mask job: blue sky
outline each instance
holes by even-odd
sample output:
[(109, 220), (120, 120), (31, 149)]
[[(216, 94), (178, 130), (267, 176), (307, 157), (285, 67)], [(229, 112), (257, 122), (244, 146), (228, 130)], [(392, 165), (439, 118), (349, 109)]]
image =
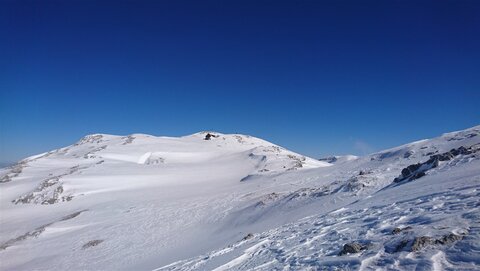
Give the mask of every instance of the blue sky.
[(480, 124), (480, 1), (210, 1), (0, 1), (0, 8), (0, 162), (10, 162), (35, 154), (71, 144), (88, 133), (128, 134), (133, 133), (179, 136), (205, 130), (255, 135), (299, 152), (316, 157), (334, 154), (362, 154)]

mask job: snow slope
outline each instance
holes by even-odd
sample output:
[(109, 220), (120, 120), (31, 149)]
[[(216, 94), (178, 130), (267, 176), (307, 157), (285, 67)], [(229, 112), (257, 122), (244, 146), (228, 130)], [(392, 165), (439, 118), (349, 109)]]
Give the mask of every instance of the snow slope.
[(343, 155), (341, 156), (335, 156), (325, 157), (317, 160), (327, 162), (333, 164), (341, 163), (354, 160), (358, 158), (358, 156), (352, 155)]
[(0, 170), (0, 270), (228, 270), (347, 270), (469, 270), (480, 269), (480, 211), (480, 150), (480, 125), (463, 131), (445, 134), (437, 138), (416, 142), (363, 157), (347, 159), (333, 165), (297, 154), (257, 138), (241, 135), (226, 135), (210, 132), (213, 136), (205, 141), (208, 131), (180, 138), (156, 137), (138, 134), (124, 137), (107, 135), (90, 135), (71, 146), (25, 159), (13, 166)]

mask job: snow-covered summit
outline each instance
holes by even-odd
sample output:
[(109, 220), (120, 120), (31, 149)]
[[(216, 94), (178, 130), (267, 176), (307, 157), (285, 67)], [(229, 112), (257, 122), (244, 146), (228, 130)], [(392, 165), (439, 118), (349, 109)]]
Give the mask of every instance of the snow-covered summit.
[[(81, 139), (75, 146), (89, 143), (109, 150), (97, 152), (95, 156), (115, 160), (120, 160), (135, 161), (139, 164), (164, 164), (183, 163), (187, 164), (192, 162), (196, 163), (200, 161), (208, 162), (212, 159), (219, 159), (233, 155), (248, 156), (251, 160), (258, 172), (252, 172), (252, 174), (268, 172), (272, 172), (329, 166), (330, 164), (321, 162), (287, 150), (270, 142), (252, 136), (237, 134), (225, 134), (209, 131), (205, 131), (181, 137), (158, 137), (142, 134), (135, 134), (127, 136), (119, 136), (100, 134), (88, 135)], [(125, 160), (126, 155), (131, 157)]]
[[(198, 182), (205, 178), (208, 179), (212, 173), (223, 177), (227, 183), (230, 178), (237, 181), (251, 176), (276, 174), (287, 171), (330, 166), (330, 164), (303, 156), (261, 139), (249, 136), (236, 134), (224, 134), (213, 132), (201, 132), (181, 137), (159, 137), (142, 134), (136, 134), (125, 136), (120, 136), (104, 134), (94, 134), (85, 136), (73, 145), (24, 159), (9, 171), (3, 168), (4, 175), (1, 182), (6, 182), (16, 177), (19, 172), (26, 176), (35, 169), (42, 168), (48, 169), (41, 178), (48, 180), (38, 184), (37, 189), (13, 200), (18, 203), (38, 203), (45, 204), (56, 203), (60, 201), (69, 201), (76, 197), (89, 193), (98, 192), (98, 187), (102, 191), (108, 191), (122, 189), (130, 186), (135, 187), (146, 185), (160, 186), (170, 182), (171, 174), (175, 174), (177, 182), (187, 184), (191, 182)], [(97, 180), (94, 184), (78, 185), (83, 183), (75, 178), (70, 180), (80, 170), (83, 175), (93, 172), (97, 174), (107, 175), (113, 172), (122, 172), (126, 176), (140, 172), (147, 178), (135, 177), (136, 181), (119, 181), (125, 177), (118, 178), (117, 184), (106, 181)], [(32, 174), (39, 178), (39, 173), (36, 169)], [(150, 180), (150, 176), (155, 176), (155, 180)], [(31, 181), (36, 183), (37, 179)], [(61, 178), (49, 177), (56, 176)]]

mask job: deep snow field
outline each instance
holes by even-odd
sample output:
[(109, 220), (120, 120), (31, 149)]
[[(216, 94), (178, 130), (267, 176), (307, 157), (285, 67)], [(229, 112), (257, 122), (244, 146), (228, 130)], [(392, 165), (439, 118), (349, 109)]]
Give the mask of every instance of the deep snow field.
[(0, 170), (0, 270), (480, 270), (480, 125), (466, 130), (444, 134), (437, 138), (415, 142), (362, 157), (348, 156), (332, 157), (321, 161), (301, 155), (255, 137), (204, 132), (178, 138), (143, 135), (118, 136), (98, 134), (86, 136), (74, 145), (24, 159), (16, 164)]

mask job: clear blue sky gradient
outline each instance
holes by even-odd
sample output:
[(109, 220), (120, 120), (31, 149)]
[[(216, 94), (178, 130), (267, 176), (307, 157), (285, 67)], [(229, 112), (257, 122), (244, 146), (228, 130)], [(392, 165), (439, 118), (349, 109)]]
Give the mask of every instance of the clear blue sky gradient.
[(316, 157), (334, 154), (362, 154), (480, 124), (480, 1), (220, 1), (7, 1), (0, 1), (0, 162), (9, 162), (71, 144), (89, 133), (129, 134), (133, 133), (178, 136), (205, 130), (255, 135), (301, 153)]

